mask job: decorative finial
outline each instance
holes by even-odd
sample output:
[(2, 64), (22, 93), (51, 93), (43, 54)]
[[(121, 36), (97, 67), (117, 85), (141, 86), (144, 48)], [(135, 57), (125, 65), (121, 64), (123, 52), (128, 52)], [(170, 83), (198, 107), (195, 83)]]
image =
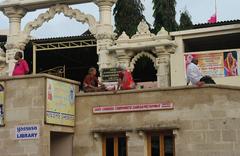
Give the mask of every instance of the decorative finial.
[(168, 36), (169, 35), (165, 28), (163, 26), (160, 31), (159, 31), (157, 35), (162, 36)]
[(118, 40), (128, 40), (129, 38), (129, 37), (124, 30), (120, 36), (119, 36)]

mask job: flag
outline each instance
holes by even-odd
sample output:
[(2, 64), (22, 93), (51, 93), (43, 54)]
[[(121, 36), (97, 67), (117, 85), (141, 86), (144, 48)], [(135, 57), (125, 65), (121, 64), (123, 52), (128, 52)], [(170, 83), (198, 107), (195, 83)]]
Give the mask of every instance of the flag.
[(217, 16), (215, 12), (214, 16), (213, 14), (208, 21), (208, 23), (216, 23), (217, 21)]

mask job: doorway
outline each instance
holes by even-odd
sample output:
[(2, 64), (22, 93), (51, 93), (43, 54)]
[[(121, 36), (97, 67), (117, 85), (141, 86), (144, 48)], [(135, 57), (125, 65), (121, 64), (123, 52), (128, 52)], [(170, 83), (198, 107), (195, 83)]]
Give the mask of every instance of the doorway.
[(133, 72), (133, 77), (135, 82), (142, 82), (157, 81), (157, 77), (156, 74), (157, 72), (154, 66), (154, 64), (150, 58), (145, 56), (142, 56), (142, 57), (138, 59), (135, 65)]
[(121, 134), (105, 134), (103, 137), (103, 151), (102, 155), (105, 156), (127, 156), (127, 138), (125, 134), (123, 133), (119, 133)]
[(73, 134), (71, 133), (54, 132), (53, 132), (50, 132), (50, 156), (72, 156), (73, 154)]

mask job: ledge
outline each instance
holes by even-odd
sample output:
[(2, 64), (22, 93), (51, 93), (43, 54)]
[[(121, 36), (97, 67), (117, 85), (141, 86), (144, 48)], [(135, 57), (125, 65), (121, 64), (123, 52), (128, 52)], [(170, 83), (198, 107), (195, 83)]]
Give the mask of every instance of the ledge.
[(168, 130), (179, 130), (180, 128), (180, 124), (175, 121), (174, 122), (170, 121), (169, 123), (159, 123), (155, 125), (146, 125), (141, 127), (131, 128), (125, 128), (128, 126), (122, 127), (109, 127), (108, 125), (94, 128), (90, 131), (93, 133), (110, 133), (125, 132), (142, 131), (151, 131)]
[(224, 31), (235, 30), (239, 30), (240, 28), (240, 24), (234, 24), (230, 25), (226, 25), (211, 27), (204, 28), (194, 29), (180, 31), (170, 32), (170, 36), (174, 36), (174, 37), (178, 36), (182, 36), (193, 35), (205, 33), (214, 32)]
[(93, 133), (114, 133), (125, 132), (129, 132), (133, 131), (133, 129), (124, 127), (108, 127), (110, 126), (103, 127), (103, 126), (100, 128), (94, 128), (90, 131)]
[(143, 127), (139, 127), (135, 129), (138, 131), (151, 131), (166, 130), (176, 130), (180, 129), (180, 126), (181, 128), (179, 121), (177, 120), (173, 120), (175, 121), (163, 121), (156, 124), (154, 124), (148, 125), (150, 124), (144, 125)]
[(152, 92), (167, 91), (184, 90), (201, 89), (210, 88), (221, 89), (238, 90), (240, 91), (240, 86), (238, 87), (239, 86), (222, 85), (204, 85), (203, 87), (189, 86), (184, 86), (170, 87), (160, 88), (142, 89), (125, 90), (113, 91), (97, 92), (85, 93), (81, 92), (76, 94), (77, 97), (92, 96), (97, 96), (110, 95), (127, 94), (135, 93)]
[(71, 83), (76, 85), (80, 85), (81, 84), (77, 81), (72, 80), (59, 77), (47, 74), (34, 74), (32, 75), (15, 76), (8, 76), (0, 77), (0, 81), (7, 81), (12, 80), (27, 79), (42, 78), (48, 78), (64, 82)]

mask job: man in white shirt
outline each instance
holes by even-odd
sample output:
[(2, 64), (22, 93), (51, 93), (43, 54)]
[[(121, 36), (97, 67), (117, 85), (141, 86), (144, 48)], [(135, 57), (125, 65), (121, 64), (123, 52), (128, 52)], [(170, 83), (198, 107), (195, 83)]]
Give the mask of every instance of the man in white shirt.
[(198, 66), (197, 67), (198, 61), (196, 58), (193, 58), (191, 62), (187, 67), (187, 86), (190, 82), (194, 85), (200, 86), (204, 84), (205, 83), (200, 81), (200, 80), (203, 76)]

